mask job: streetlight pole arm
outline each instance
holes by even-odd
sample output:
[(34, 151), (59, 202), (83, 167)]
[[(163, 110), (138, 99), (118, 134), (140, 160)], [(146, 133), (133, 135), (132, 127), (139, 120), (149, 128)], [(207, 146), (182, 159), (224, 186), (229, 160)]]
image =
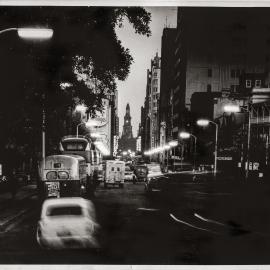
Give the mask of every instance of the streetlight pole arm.
[(19, 29), (17, 28), (6, 28), (8, 29), (0, 30), (0, 34), (11, 31), (16, 31)]
[(78, 124), (76, 130), (76, 137), (78, 137), (78, 132), (79, 126), (85, 124), (83, 121), (82, 123)]

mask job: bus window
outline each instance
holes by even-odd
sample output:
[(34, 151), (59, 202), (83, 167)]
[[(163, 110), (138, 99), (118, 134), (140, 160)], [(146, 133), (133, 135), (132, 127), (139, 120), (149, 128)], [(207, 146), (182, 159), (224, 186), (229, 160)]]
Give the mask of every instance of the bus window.
[(87, 142), (82, 142), (84, 141), (80, 142), (76, 141), (71, 142), (73, 141), (68, 141), (66, 142), (62, 142), (63, 149), (66, 151), (85, 151), (87, 144)]

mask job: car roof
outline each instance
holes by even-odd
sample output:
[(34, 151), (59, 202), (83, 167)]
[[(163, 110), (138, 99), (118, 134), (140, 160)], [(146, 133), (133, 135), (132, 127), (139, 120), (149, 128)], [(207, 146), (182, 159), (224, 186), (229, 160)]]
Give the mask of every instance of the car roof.
[(79, 205), (82, 207), (89, 207), (89, 206), (91, 203), (91, 201), (84, 199), (80, 197), (64, 197), (62, 198), (52, 198), (45, 200), (42, 207), (45, 208), (52, 206), (72, 205)]

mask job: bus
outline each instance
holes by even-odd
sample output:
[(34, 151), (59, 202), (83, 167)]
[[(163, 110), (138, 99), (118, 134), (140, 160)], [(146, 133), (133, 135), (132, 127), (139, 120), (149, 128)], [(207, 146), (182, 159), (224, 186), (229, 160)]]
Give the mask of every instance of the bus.
[(57, 198), (62, 197), (87, 196), (90, 190), (90, 184), (89, 179), (87, 173), (87, 164), (84, 158), (80, 156), (76, 155), (51, 155), (46, 157), (40, 169), (40, 180), (38, 183), (38, 190), (40, 198), (44, 199), (52, 197)]
[(102, 157), (99, 151), (96, 149), (94, 144), (86, 136), (78, 135), (80, 136), (68, 135), (70, 136), (65, 136), (61, 139), (60, 144), (60, 150), (61, 154), (70, 154), (82, 156), (85, 160), (87, 164), (87, 173), (89, 176), (93, 176), (95, 170), (99, 173), (102, 172)]

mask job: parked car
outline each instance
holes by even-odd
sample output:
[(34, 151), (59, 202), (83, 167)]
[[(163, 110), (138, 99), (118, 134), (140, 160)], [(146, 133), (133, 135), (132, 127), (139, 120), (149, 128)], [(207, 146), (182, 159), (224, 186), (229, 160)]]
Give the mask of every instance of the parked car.
[(126, 165), (125, 169), (125, 173), (124, 180), (127, 181), (132, 181), (134, 184), (136, 181), (136, 176), (132, 170), (128, 167)]
[(96, 236), (99, 226), (96, 222), (95, 211), (94, 205), (91, 201), (77, 197), (49, 199), (44, 201), (41, 211), (41, 216), (37, 226), (36, 238), (38, 243), (41, 247), (56, 249), (73, 248), (98, 248), (98, 243)]

